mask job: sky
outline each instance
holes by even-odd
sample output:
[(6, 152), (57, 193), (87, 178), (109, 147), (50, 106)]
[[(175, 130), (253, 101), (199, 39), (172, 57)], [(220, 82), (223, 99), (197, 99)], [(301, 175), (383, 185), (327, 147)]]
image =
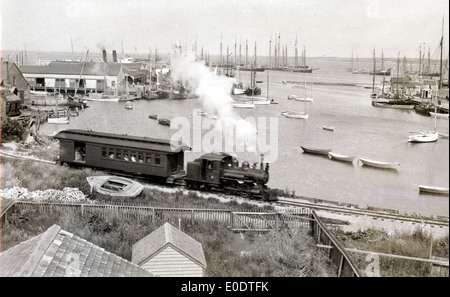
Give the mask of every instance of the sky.
[(420, 45), (430, 50), (432, 58), (437, 57), (442, 30), (442, 21), (444, 17), (444, 53), (448, 54), (449, 16), (449, 0), (443, 0), (38, 0), (0, 0), (1, 22), (1, 49), (24, 51), (67, 51), (84, 52), (88, 49), (92, 52), (100, 52), (104, 48), (110, 53), (114, 50), (121, 54), (122, 46), (125, 53), (154, 53), (156, 47), (160, 53), (167, 53), (177, 41), (191, 51), (197, 43), (197, 54), (203, 49), (213, 55), (219, 54), (221, 40), (224, 55), (229, 45), (229, 52), (233, 55), (235, 42), (239, 53), (239, 43), (245, 55), (245, 44), (248, 39), (249, 55), (254, 55), (255, 41), (258, 55), (269, 55), (269, 41), (272, 40), (272, 55), (275, 42), (279, 34), (282, 47), (287, 46), (289, 56), (293, 56), (296, 40), (299, 54), (304, 46), (307, 56), (351, 57), (372, 57), (374, 47), (378, 55), (382, 50), (385, 57), (418, 57)]

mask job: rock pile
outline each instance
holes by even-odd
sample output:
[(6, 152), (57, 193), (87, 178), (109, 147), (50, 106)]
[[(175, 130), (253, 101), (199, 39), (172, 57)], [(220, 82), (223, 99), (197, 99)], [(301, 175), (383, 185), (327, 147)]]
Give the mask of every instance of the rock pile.
[(50, 189), (44, 190), (28, 191), (28, 189), (19, 187), (14, 187), (10, 188), (0, 189), (0, 196), (5, 199), (26, 200), (37, 201), (60, 202), (86, 202), (87, 198), (85, 194), (77, 188), (73, 188), (67, 187), (62, 190), (58, 190)]

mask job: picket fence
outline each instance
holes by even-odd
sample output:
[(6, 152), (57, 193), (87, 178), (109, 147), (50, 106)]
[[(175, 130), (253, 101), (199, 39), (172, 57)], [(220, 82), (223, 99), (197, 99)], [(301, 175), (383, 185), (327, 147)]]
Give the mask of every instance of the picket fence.
[(184, 221), (217, 222), (225, 224), (232, 230), (241, 232), (250, 231), (263, 232), (284, 227), (297, 228), (308, 228), (311, 212), (308, 208), (288, 208), (277, 211), (265, 212), (252, 210), (244, 211), (234, 211), (226, 209), (204, 208), (188, 208), (158, 207), (143, 205), (135, 205), (123, 203), (111, 204), (87, 203), (73, 203), (25, 201), (16, 201), (11, 209), (16, 210), (34, 210), (46, 213), (60, 212), (65, 213), (78, 213), (82, 215), (91, 215), (95, 214), (107, 219), (118, 218), (145, 220), (155, 224), (158, 221), (165, 221), (178, 224), (180, 220)]

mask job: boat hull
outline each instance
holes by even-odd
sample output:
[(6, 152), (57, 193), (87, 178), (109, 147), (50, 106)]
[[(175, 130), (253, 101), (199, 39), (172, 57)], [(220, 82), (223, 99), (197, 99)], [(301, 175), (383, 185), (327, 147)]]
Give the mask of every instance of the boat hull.
[(377, 168), (386, 169), (391, 169), (396, 170), (400, 164), (397, 162), (391, 162), (393, 163), (378, 161), (363, 158), (359, 158), (359, 161), (364, 165)]
[(354, 156), (348, 156), (331, 152), (329, 152), (328, 155), (330, 158), (331, 159), (339, 161), (352, 163), (355, 158)]
[(252, 104), (241, 103), (243, 104), (239, 103), (235, 103), (234, 105), (233, 103), (233, 107), (236, 108), (244, 108), (253, 109), (255, 108), (255, 104), (251, 103)]
[(301, 112), (285, 111), (280, 114), (288, 118), (304, 119), (308, 119), (308, 114)]
[(326, 149), (310, 148), (302, 146), (300, 146), (305, 153), (315, 154), (320, 155), (328, 155), (331, 151), (331, 149)]
[(373, 106), (378, 107), (384, 108), (401, 109), (411, 110), (414, 109), (415, 105), (416, 104), (395, 104), (379, 102), (373, 102)]
[(114, 176), (91, 176), (86, 178), (92, 190), (94, 190), (99, 193), (110, 196), (125, 197), (134, 197), (140, 194), (143, 189), (143, 185), (130, 179)]
[(52, 117), (48, 118), (47, 122), (51, 124), (68, 124), (69, 122), (69, 117), (65, 117), (51, 118)]
[(436, 194), (444, 195), (448, 195), (449, 193), (449, 188), (443, 187), (438, 187), (422, 185), (418, 185), (419, 189), (420, 192)]
[(433, 142), (437, 141), (439, 137), (439, 133), (437, 132), (425, 132), (423, 133), (416, 134), (414, 135), (410, 135), (408, 139), (408, 142), (419, 143), (426, 143)]

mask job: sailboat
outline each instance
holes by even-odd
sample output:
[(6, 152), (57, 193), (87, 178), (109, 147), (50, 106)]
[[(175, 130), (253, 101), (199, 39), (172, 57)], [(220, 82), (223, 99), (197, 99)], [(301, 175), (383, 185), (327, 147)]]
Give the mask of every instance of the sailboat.
[(68, 112), (66, 109), (62, 110), (58, 110), (58, 104), (59, 98), (56, 98), (56, 102), (55, 111), (48, 116), (47, 122), (53, 124), (67, 124), (69, 123), (69, 119)]
[(257, 105), (268, 105), (272, 104), (273, 100), (271, 102), (269, 99), (269, 71), (267, 71), (267, 90), (266, 99), (254, 101), (254, 104)]
[(232, 88), (232, 94), (235, 95), (239, 95), (244, 94), (246, 93), (246, 89), (243, 85), (241, 81), (240, 69), (238, 65), (238, 79), (237, 81), (233, 83)]
[[(433, 101), (434, 105), (434, 130), (432, 131), (420, 132), (409, 136), (408, 141), (409, 142), (422, 143), (435, 142), (439, 139), (439, 134), (437, 130), (437, 107), (438, 103), (437, 96), (439, 87), (437, 84), (431, 87)], [(442, 59), (443, 41), (443, 37), (444, 19), (442, 22), (442, 34), (440, 42), (440, 86), (442, 89)]]
[(313, 99), (313, 93), (312, 95), (313, 89), (313, 82), (311, 82), (311, 95), (309, 98), (307, 95), (307, 89), (306, 80), (305, 83), (305, 96), (303, 97), (297, 97), (297, 95), (294, 99), (297, 101), (307, 102), (311, 102), (315, 101)]
[[(439, 137), (439, 133), (437, 132), (436, 125), (436, 117), (437, 103), (435, 104), (434, 125), (434, 130), (431, 131), (419, 132), (409, 136), (408, 138), (408, 142), (423, 143), (433, 142), (437, 141)], [(433, 86), (434, 92), (434, 94), (433, 98), (436, 98), (437, 94), (437, 86)]]
[(308, 119), (309, 117), (309, 116), (306, 112), (306, 105), (307, 101), (304, 101), (305, 105), (305, 107), (304, 111), (285, 111), (281, 112), (281, 116), (282, 115), (288, 118), (304, 119)]

